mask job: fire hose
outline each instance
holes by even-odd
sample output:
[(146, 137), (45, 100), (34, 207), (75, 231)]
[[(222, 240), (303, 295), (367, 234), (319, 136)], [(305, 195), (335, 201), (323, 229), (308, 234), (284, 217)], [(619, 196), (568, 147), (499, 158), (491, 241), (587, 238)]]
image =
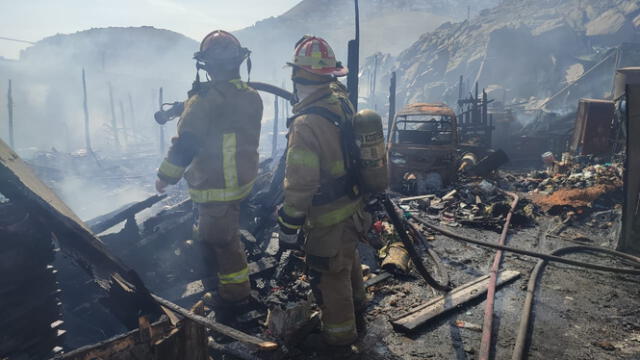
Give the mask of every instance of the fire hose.
[[(184, 110), (184, 106), (185, 102), (176, 102), (162, 104), (162, 108), (154, 114), (155, 121), (159, 124), (163, 125), (172, 120), (180, 116)], [(286, 90), (270, 84), (261, 82), (249, 82), (248, 85), (256, 90), (269, 93), (287, 100), (293, 105), (296, 98), (294, 94)], [(163, 109), (165, 105), (170, 107), (166, 110)]]
[[(615, 273), (635, 275), (640, 275), (640, 269), (630, 269), (613, 267), (587, 263), (579, 261), (567, 259), (558, 256), (505, 246), (473, 239), (457, 234), (430, 223), (425, 220), (409, 214), (408, 216), (413, 220), (436, 232), (453, 239), (456, 240), (480, 246), (537, 258), (548, 261), (566, 264), (588, 269)], [(603, 248), (584, 246), (587, 248), (597, 251), (602, 251)], [(632, 264), (633, 267), (640, 268), (640, 263), (636, 264)]]
[[(492, 330), (494, 306), (497, 276), (502, 260), (503, 250), (497, 250), (490, 272), (490, 276), (487, 293), (487, 299), (485, 307), (481, 346), (480, 347), (480, 360), (489, 360), (490, 348), (492, 336)], [(499, 241), (500, 246), (505, 244), (512, 216), (519, 201), (519, 197), (515, 194), (501, 190), (501, 192), (513, 198), (510, 209), (506, 217), (505, 221)]]
[[(530, 328), (531, 312), (533, 306), (535, 293), (538, 284), (547, 265), (547, 260), (540, 260), (536, 265), (530, 276), (527, 289), (527, 293), (521, 314), (521, 318), (515, 345), (512, 355), (512, 360), (523, 360), (526, 356), (525, 351)], [(605, 248), (597, 248), (585, 246), (571, 246), (558, 249), (550, 253), (556, 256), (561, 256), (578, 252), (597, 253), (602, 253), (632, 261), (636, 266), (640, 266), (640, 258)]]
[[(547, 254), (495, 244), (473, 239), (459, 235), (430, 223), (409, 213), (407, 217), (428, 228), (452, 239), (497, 250), (510, 252), (533, 257), (540, 259), (531, 274), (528, 284), (527, 293), (521, 314), (521, 318), (516, 341), (512, 355), (512, 360), (521, 360), (525, 358), (526, 347), (530, 329), (531, 311), (533, 307), (536, 288), (543, 272), (548, 262), (555, 262), (593, 270), (621, 274), (640, 275), (640, 258), (613, 250), (599, 247), (585, 246), (572, 246), (558, 249)], [(560, 256), (578, 252), (595, 253), (603, 253), (629, 261), (631, 266), (637, 269), (620, 268), (587, 263), (564, 258)], [(483, 329), (487, 327), (487, 311), (485, 311), (485, 323)], [(485, 341), (485, 336), (483, 331), (483, 344)], [(487, 339), (491, 340), (490, 334)]]

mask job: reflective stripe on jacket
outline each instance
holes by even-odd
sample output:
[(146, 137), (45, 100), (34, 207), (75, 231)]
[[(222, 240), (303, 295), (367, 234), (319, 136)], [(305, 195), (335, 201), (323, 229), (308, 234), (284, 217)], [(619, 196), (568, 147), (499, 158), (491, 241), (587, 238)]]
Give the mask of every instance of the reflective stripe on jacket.
[[(240, 201), (250, 194), (257, 175), (258, 163), (258, 148), (263, 106), (258, 93), (239, 79), (229, 81), (215, 81), (201, 85), (204, 90), (194, 95), (186, 102), (184, 111), (178, 123), (178, 138), (174, 140), (168, 156), (160, 166), (158, 176), (171, 183), (177, 182), (183, 175), (187, 181), (192, 200), (197, 203), (224, 202)], [(198, 149), (189, 156), (179, 156), (183, 148), (188, 147), (181, 138), (190, 138), (189, 143), (198, 143)]]
[[(306, 217), (304, 228), (308, 230), (330, 227), (342, 222), (354, 214), (362, 206), (361, 199), (353, 199), (346, 195), (324, 205), (313, 205), (313, 198), (322, 184), (331, 183), (346, 174), (339, 128), (327, 119), (315, 114), (305, 114), (298, 117), (290, 124), (284, 188), (284, 203), (283, 210), (288, 217), (295, 218)], [(323, 87), (294, 107), (294, 113), (300, 113), (310, 107), (323, 107), (347, 121), (352, 121), (343, 111), (343, 105), (340, 98), (347, 99), (346, 89), (337, 81), (330, 85)]]

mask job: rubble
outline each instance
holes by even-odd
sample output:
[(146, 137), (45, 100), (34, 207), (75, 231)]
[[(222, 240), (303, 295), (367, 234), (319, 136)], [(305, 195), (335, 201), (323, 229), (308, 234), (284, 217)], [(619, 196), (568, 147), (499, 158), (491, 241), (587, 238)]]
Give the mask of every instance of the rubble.
[[(410, 359), (483, 357), (489, 343), (495, 358), (527, 354), (532, 358), (581, 358), (634, 356), (636, 323), (638, 259), (607, 250), (617, 245), (624, 209), (633, 212), (625, 198), (624, 171), (635, 158), (623, 153), (621, 138), (595, 138), (592, 132), (580, 130), (582, 113), (570, 109), (576, 96), (608, 97), (610, 75), (604, 69), (637, 60), (637, 44), (620, 44), (621, 40), (637, 40), (640, 8), (631, 0), (510, 0), (459, 23), (446, 23), (423, 37), (397, 57), (376, 53), (357, 74), (369, 79), (367, 103), (375, 108), (384, 104), (375, 87), (393, 69), (400, 76), (398, 102), (407, 105), (398, 115), (405, 128), (390, 126), (389, 145), (394, 191), (365, 199), (376, 221), (359, 248), (369, 303), (366, 314), (370, 330), (355, 346), (365, 347), (361, 358), (400, 357)], [(319, 320), (300, 243), (281, 244), (273, 215), (282, 201), (283, 159), (263, 160), (253, 192), (241, 205), (241, 237), (248, 257), (252, 296), (231, 328), (214, 322), (216, 308), (205, 307), (199, 299), (211, 300), (218, 284), (214, 261), (199, 239), (197, 209), (180, 185), (165, 196), (150, 196), (158, 157), (141, 143), (132, 143), (127, 152), (108, 156), (89, 150), (67, 153), (55, 150), (38, 152), (28, 163), (44, 181), (39, 181), (13, 152), (0, 143), (0, 193), (0, 233), (5, 244), (0, 250), (0, 269), (17, 272), (0, 281), (0, 302), (5, 332), (0, 332), (0, 358), (9, 348), (32, 352), (36, 357), (125, 359), (133, 352), (143, 358), (205, 358), (210, 355), (248, 359), (323, 358), (299, 349), (300, 337), (312, 333)], [(44, 184), (61, 191), (69, 177), (94, 180), (114, 195), (132, 183), (143, 189), (141, 202), (109, 202), (107, 213), (84, 222)], [(611, 111), (618, 117), (627, 104), (616, 95), (615, 101), (589, 100), (607, 105), (607, 118), (599, 118), (598, 131), (615, 137), (621, 130), (611, 124)], [(267, 23), (289, 24), (313, 3), (305, 0), (293, 11)], [(477, 350), (480, 334), (493, 331), (497, 338)], [(546, 308), (536, 313), (536, 326), (529, 326), (529, 316), (536, 301)], [(544, 286), (534, 289), (546, 262), (564, 265), (548, 266)], [(486, 85), (486, 91), (472, 93), (466, 78)], [(444, 104), (428, 102), (458, 100), (459, 114)], [(522, 302), (525, 306), (517, 340), (514, 335)], [(350, 18), (341, 13), (339, 25), (351, 28)], [(406, 23), (417, 14), (394, 14)], [(116, 128), (103, 130), (108, 145)], [(375, 0), (368, 11), (389, 7)], [(81, 201), (103, 203), (85, 193)], [(519, 276), (534, 269), (528, 284)], [(499, 318), (499, 326), (491, 326), (488, 316)], [(481, 314), (486, 292), (489, 312)], [(252, 33), (267, 26), (263, 23), (243, 33)], [(520, 128), (516, 118), (533, 121)], [(531, 346), (525, 349), (522, 334), (527, 335)], [(424, 124), (411, 128), (420, 114)], [(514, 203), (506, 191), (518, 193)], [(38, 51), (26, 52), (29, 62)], [(109, 316), (123, 320), (117, 327)], [(490, 149), (499, 142), (504, 150)], [(71, 194), (83, 186), (74, 184)], [(80, 274), (77, 265), (89, 272)]]

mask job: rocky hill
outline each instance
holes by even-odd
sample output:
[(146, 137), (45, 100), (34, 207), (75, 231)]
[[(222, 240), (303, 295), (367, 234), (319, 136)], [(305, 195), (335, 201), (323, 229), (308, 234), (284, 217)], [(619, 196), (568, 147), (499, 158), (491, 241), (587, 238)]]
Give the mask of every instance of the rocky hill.
[[(290, 59), (295, 42), (304, 34), (312, 34), (324, 37), (332, 44), (338, 58), (346, 62), (347, 42), (354, 37), (354, 2), (350, 0), (304, 0), (283, 15), (263, 20), (252, 26), (234, 33), (253, 51), (254, 64), (258, 74), (269, 77), (265, 80), (281, 81), (287, 78), (288, 72), (282, 70), (283, 64)], [(466, 18), (469, 9), (472, 16), (485, 8), (494, 6), (499, 0), (475, 0), (468, 9), (469, 2), (460, 0), (360, 0), (361, 20), (361, 54), (363, 58), (379, 51), (396, 55), (416, 41), (422, 33), (431, 31), (446, 21), (454, 21)]]
[[(484, 11), (469, 21), (443, 24), (434, 31), (427, 33), (397, 57), (393, 67), (399, 71), (399, 94), (404, 102), (427, 101), (445, 101), (452, 103), (457, 99), (459, 79), (462, 74), (466, 80), (468, 90), (476, 80), (482, 86), (494, 90), (493, 97), (512, 103), (525, 102), (534, 107), (545, 103), (560, 90), (585, 75), (591, 76), (590, 83), (578, 93), (574, 89), (572, 96), (562, 94), (565, 101), (555, 102), (554, 107), (574, 106), (573, 100), (578, 96), (603, 97), (609, 92), (614, 67), (640, 63), (640, 59), (633, 50), (623, 52), (612, 49), (623, 43), (631, 43), (623, 48), (634, 48), (633, 44), (640, 42), (640, 3), (636, 0), (505, 0), (497, 6)], [(588, 71), (597, 65), (602, 78), (594, 78)], [(602, 63), (610, 58), (612, 63)]]

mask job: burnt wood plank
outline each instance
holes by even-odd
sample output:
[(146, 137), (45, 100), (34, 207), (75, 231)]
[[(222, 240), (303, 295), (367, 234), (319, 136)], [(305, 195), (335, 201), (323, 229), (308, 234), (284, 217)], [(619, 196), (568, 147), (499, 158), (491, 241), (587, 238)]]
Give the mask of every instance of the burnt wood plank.
[(116, 288), (112, 280), (115, 276), (123, 278), (135, 286), (136, 292), (124, 292), (115, 289), (116, 296), (104, 303), (112, 306), (111, 310), (130, 328), (135, 328), (137, 315), (135, 311), (150, 314), (160, 314), (159, 308), (150, 298), (144, 285), (135, 272), (126, 266), (118, 259), (109, 253), (104, 245), (66, 204), (34, 174), (30, 167), (13, 151), (0, 139), (0, 192), (14, 203), (24, 208), (30, 213), (39, 218), (55, 234), (62, 251), (70, 256), (96, 279), (98, 284), (112, 295), (112, 288)]
[[(427, 302), (392, 320), (392, 324), (397, 330), (406, 332), (413, 331), (432, 319), (461, 305), (469, 301), (479, 297), (486, 293), (489, 280), (489, 275), (485, 275), (463, 285), (442, 296), (439, 296)], [(521, 274), (516, 271), (504, 270), (499, 273), (496, 286), (500, 286), (518, 278)]]

